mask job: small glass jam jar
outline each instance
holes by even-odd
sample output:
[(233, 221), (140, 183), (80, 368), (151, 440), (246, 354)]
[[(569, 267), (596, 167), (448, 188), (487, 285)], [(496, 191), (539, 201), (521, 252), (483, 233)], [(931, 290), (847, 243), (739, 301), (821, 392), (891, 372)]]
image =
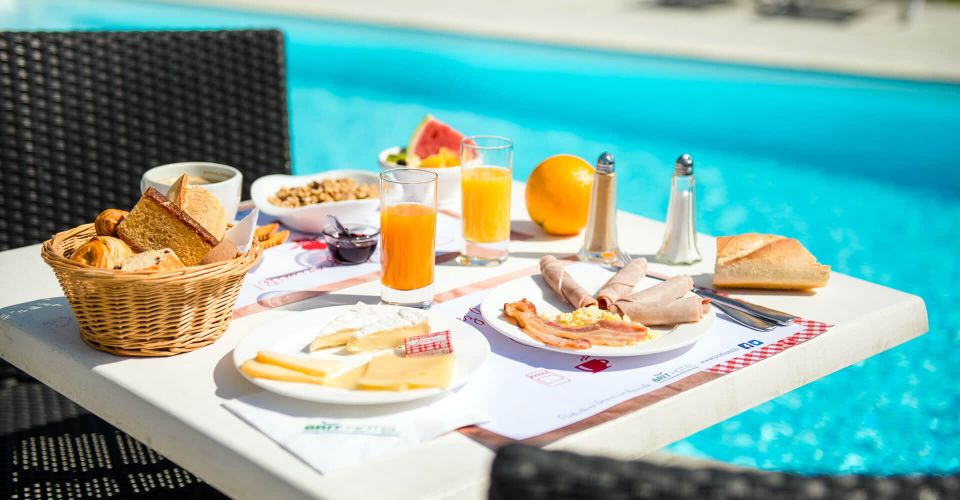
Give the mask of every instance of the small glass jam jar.
[(348, 234), (341, 234), (331, 225), (325, 226), (322, 233), (324, 240), (328, 246), (328, 250), (335, 261), (342, 264), (351, 265), (360, 264), (369, 260), (377, 247), (380, 232), (378, 228), (369, 225), (345, 223), (344, 226)]

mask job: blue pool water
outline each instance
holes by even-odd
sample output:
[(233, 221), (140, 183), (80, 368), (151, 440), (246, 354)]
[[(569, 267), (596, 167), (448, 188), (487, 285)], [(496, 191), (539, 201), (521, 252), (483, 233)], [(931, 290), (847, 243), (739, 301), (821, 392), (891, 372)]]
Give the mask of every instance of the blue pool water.
[(524, 179), (541, 159), (561, 151), (592, 159), (604, 149), (615, 153), (621, 170), (621, 208), (653, 218), (664, 218), (672, 160), (681, 152), (692, 152), (698, 164), (700, 229), (715, 234), (755, 231), (794, 235), (835, 270), (920, 295), (926, 300), (930, 318), (930, 334), (752, 409), (671, 446), (672, 451), (762, 468), (804, 472), (942, 473), (960, 471), (960, 316), (956, 283), (960, 283), (960, 140), (960, 86), (900, 81), (590, 51), (179, 6), (103, 1), (29, 1), (0, 3), (0, 23), (11, 29), (101, 29), (223, 27), (280, 27), (287, 33), (290, 104), (295, 172), (304, 173), (333, 168), (376, 168), (374, 157), (381, 148), (405, 142), (412, 127), (428, 111), (468, 133), (496, 133), (516, 140), (516, 178)]

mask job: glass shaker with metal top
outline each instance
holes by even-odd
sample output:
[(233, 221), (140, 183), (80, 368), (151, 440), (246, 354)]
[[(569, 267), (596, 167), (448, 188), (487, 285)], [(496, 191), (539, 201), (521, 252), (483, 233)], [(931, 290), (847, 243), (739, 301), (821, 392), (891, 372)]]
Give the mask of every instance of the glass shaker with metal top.
[(605, 264), (626, 263), (629, 259), (619, 250), (617, 224), (616, 178), (613, 155), (605, 151), (598, 159), (593, 182), (590, 207), (583, 245), (579, 251), (578, 256), (580, 260)]
[(663, 242), (656, 256), (657, 261), (669, 264), (690, 264), (698, 262), (703, 259), (698, 248), (696, 225), (696, 184), (693, 172), (693, 158), (688, 154), (683, 154), (676, 160), (674, 173), (671, 183), (671, 191)]

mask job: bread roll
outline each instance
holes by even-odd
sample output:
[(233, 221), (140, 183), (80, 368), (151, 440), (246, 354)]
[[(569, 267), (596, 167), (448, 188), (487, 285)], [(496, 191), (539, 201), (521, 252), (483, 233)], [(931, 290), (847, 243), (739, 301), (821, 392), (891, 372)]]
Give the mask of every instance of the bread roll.
[(167, 198), (173, 203), (177, 205), (194, 219), (218, 240), (223, 239), (227, 226), (224, 209), (221, 203), (214, 195), (204, 188), (196, 186), (189, 186), (189, 178), (187, 174), (182, 174), (168, 191)]
[(176, 269), (185, 267), (183, 263), (171, 249), (167, 248), (159, 250), (153, 250), (140, 253), (127, 258), (122, 264), (120, 269), (123, 271), (155, 271)]
[(129, 213), (127, 211), (116, 209), (107, 209), (100, 213), (95, 220), (94, 224), (96, 232), (100, 236), (106, 236), (117, 237), (116, 228), (119, 224)]
[(825, 286), (829, 280), (830, 267), (818, 263), (816, 259), (798, 240), (775, 235), (752, 234), (717, 238), (717, 257), (713, 285), (717, 287), (803, 290)]
[(70, 256), (70, 260), (84, 264), (93, 267), (104, 269), (117, 269), (126, 259), (134, 254), (130, 247), (123, 241), (117, 238), (106, 236), (98, 236), (93, 238), (76, 249)]

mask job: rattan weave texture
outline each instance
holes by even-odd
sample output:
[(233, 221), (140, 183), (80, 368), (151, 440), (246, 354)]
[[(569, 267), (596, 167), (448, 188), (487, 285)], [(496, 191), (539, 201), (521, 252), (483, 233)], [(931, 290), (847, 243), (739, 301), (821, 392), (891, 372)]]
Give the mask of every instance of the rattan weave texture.
[(920, 475), (881, 477), (848, 475), (840, 476), (805, 476), (770, 472), (721, 470), (707, 466), (692, 468), (664, 466), (638, 461), (630, 462), (601, 457), (589, 457), (566, 452), (550, 451), (523, 445), (509, 445), (499, 449), (492, 468), (489, 494), (490, 500), (590, 500), (594, 499), (617, 500), (661, 499), (666, 500), (723, 499), (795, 500), (834, 499), (839, 500), (960, 499), (960, 476), (924, 476)]
[(4, 378), (0, 380), (0, 437), (3, 473), (0, 477), (0, 494), (4, 498), (35, 499), (143, 498), (212, 499), (225, 497), (195, 476), (40, 383)]
[(167, 271), (127, 272), (94, 268), (68, 260), (73, 251), (96, 234), (93, 224), (86, 224), (57, 234), (45, 242), (41, 250), (41, 257), (54, 271), (77, 319), (82, 338), (91, 347), (114, 354), (128, 356), (168, 356), (191, 351), (213, 343), (228, 327), (238, 295), (247, 271), (258, 262), (262, 252), (258, 244), (254, 243), (245, 255), (228, 261)]
[(56, 232), (91, 221), (103, 208), (130, 209), (139, 197), (139, 179), (145, 170), (161, 164), (184, 161), (210, 161), (234, 166), (244, 173), (244, 198), (248, 196), (250, 183), (262, 174), (291, 172), (283, 33), (272, 30), (229, 31), (97, 32), (0, 32), (0, 250), (41, 242)]

